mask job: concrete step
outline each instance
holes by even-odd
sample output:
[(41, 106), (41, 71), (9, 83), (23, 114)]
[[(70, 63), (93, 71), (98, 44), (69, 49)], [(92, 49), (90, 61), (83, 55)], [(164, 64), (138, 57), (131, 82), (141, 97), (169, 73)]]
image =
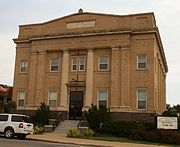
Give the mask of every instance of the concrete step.
[(66, 120), (64, 121), (63, 121), (58, 125), (54, 131), (54, 133), (65, 134), (67, 133), (65, 132), (67, 132), (69, 128), (77, 128), (77, 127), (79, 123), (79, 121), (75, 120)]

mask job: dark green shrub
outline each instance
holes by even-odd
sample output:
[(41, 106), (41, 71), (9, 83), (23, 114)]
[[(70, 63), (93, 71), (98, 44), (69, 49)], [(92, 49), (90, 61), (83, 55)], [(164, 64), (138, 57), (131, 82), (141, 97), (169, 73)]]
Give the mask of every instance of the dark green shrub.
[(141, 128), (135, 130), (133, 130), (130, 135), (129, 137), (130, 139), (143, 141), (154, 142), (164, 143), (171, 144), (176, 144), (180, 145), (180, 133), (176, 132), (178, 131), (166, 130), (155, 130), (147, 131)]
[(137, 123), (135, 122), (130, 122), (120, 121), (114, 122), (110, 121), (112, 122), (107, 122), (103, 124), (103, 125), (98, 131), (103, 134), (107, 134), (120, 137), (128, 137), (130, 135), (131, 131), (132, 130), (136, 128), (137, 127)]
[(5, 105), (5, 109), (6, 113), (11, 113), (15, 112), (16, 108), (16, 102), (14, 101), (10, 101)]
[(85, 116), (91, 129), (96, 130), (98, 130), (101, 126), (103, 124), (106, 122), (110, 121), (110, 114), (107, 108), (102, 106), (98, 109), (97, 106), (93, 106), (92, 104), (92, 107), (87, 111), (89, 112), (85, 112)]
[(49, 124), (48, 123), (48, 121), (50, 117), (50, 112), (49, 105), (48, 107), (45, 103), (41, 103), (40, 109), (39, 107), (37, 111), (36, 111), (34, 116), (33, 117), (34, 122), (35, 120), (35, 124), (41, 125), (41, 126)]

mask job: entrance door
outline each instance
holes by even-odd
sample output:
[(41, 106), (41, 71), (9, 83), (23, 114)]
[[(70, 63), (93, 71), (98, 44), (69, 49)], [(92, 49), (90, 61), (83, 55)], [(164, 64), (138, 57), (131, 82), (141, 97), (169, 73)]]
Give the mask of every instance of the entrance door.
[(71, 91), (70, 94), (70, 98), (69, 113), (69, 119), (74, 120), (80, 120), (82, 118), (82, 114), (83, 100), (83, 92), (81, 91)]

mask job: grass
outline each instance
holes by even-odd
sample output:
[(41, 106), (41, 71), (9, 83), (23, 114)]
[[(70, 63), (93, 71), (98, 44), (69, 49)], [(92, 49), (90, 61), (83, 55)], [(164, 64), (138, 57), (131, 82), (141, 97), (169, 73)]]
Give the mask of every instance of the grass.
[[(82, 139), (89, 139), (96, 140), (105, 141), (120, 142), (132, 143), (141, 144), (157, 145), (163, 145), (168, 146), (172, 144), (165, 144), (152, 142), (138, 141), (131, 140), (127, 138), (120, 137), (108, 136), (92, 136), (90, 137), (82, 137)], [(177, 145), (172, 145), (175, 146)]]

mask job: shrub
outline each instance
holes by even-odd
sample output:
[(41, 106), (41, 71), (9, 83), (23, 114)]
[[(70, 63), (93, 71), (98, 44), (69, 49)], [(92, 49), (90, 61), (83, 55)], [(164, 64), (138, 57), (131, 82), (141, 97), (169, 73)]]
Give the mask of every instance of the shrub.
[(180, 133), (178, 131), (166, 130), (155, 130), (147, 131), (141, 128), (138, 129), (134, 130), (133, 130), (130, 135), (129, 138), (135, 140), (141, 140), (151, 142), (155, 142), (171, 144), (176, 144), (180, 145)]
[(110, 121), (110, 114), (107, 108), (102, 106), (98, 109), (97, 106), (93, 106), (92, 104), (92, 107), (87, 111), (89, 112), (85, 112), (85, 115), (91, 129), (96, 130), (100, 128), (101, 127), (100, 125), (105, 123), (106, 122)]
[(107, 122), (102, 125), (102, 126), (98, 131), (101, 133), (115, 136), (122, 137), (128, 137), (130, 134), (132, 129), (136, 128), (137, 127), (137, 123), (135, 122), (130, 122), (120, 121), (114, 122), (110, 121), (112, 122)]
[(40, 126), (41, 125), (38, 125), (34, 126), (34, 134), (43, 134), (45, 130), (44, 127)]
[(33, 117), (34, 122), (35, 120), (35, 124), (41, 125), (41, 126), (49, 124), (48, 123), (48, 121), (50, 117), (50, 112), (49, 105), (48, 107), (45, 103), (41, 103), (40, 109), (39, 107), (37, 111), (36, 111), (34, 116)]
[(6, 107), (5, 108), (7, 113), (11, 113), (15, 112), (16, 108), (16, 102), (14, 101), (9, 101), (6, 105)]
[(92, 136), (94, 135), (94, 131), (91, 129), (89, 128), (85, 130), (83, 135), (87, 137)]
[(67, 134), (67, 137), (74, 138), (79, 138), (80, 136), (80, 131), (76, 128), (72, 128), (68, 129), (68, 130), (66, 134)]

